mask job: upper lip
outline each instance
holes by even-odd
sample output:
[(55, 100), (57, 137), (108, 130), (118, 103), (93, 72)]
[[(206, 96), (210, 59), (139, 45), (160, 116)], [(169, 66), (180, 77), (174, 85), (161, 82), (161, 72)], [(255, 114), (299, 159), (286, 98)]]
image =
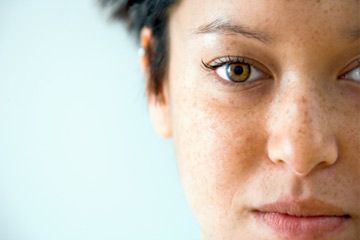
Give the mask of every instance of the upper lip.
[(331, 204), (322, 201), (317, 199), (312, 199), (307, 199), (302, 200), (294, 199), (282, 199), (275, 202), (265, 204), (258, 207), (254, 209), (254, 212), (267, 213), (273, 213), (284, 214), (293, 216), (298, 217), (349, 217), (351, 216), (341, 208)]

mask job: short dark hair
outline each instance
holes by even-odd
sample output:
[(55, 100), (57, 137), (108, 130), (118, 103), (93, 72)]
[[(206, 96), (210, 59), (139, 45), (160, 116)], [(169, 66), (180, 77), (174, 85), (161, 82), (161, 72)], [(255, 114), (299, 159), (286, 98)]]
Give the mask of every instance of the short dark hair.
[(169, 8), (180, 0), (100, 0), (100, 1), (104, 7), (109, 7), (113, 8), (112, 13), (112, 18), (123, 21), (127, 26), (128, 30), (134, 33), (138, 40), (139, 38), (141, 30), (145, 27), (149, 27), (152, 32), (152, 37), (151, 48), (146, 50), (150, 60), (150, 77), (147, 89), (148, 93), (153, 94), (157, 97), (161, 94), (164, 80), (168, 68), (169, 50), (169, 46), (168, 42), (169, 38), (168, 33)]

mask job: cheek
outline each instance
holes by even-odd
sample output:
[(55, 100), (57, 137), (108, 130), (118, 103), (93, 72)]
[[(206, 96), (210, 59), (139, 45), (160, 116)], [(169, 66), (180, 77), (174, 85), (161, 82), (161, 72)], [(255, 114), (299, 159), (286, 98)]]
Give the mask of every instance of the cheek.
[[(172, 115), (174, 131), (174, 137), (180, 172), (185, 190), (192, 207), (200, 215), (204, 212), (211, 215), (215, 214), (217, 219), (225, 219), (219, 215), (224, 214), (230, 207), (233, 197), (239, 191), (243, 191), (247, 186), (246, 182), (256, 171), (264, 153), (265, 139), (262, 123), (259, 119), (264, 114), (257, 107), (257, 111), (243, 109), (238, 106), (226, 104), (219, 100), (200, 93), (196, 94), (194, 90), (189, 90), (182, 92), (178, 88), (176, 93), (173, 92), (171, 109), (173, 110)], [(208, 211), (213, 208), (213, 212)]]

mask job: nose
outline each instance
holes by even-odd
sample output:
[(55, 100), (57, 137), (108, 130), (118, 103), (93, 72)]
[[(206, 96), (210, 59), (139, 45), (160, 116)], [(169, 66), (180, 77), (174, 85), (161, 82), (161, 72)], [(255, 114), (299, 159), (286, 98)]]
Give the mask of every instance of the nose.
[(295, 174), (303, 177), (308, 175), (317, 169), (325, 168), (333, 165), (338, 160), (338, 147), (331, 119), (332, 112), (326, 97), (320, 88), (313, 87), (305, 84), (294, 84), (291, 86), (284, 87), (283, 91), (276, 97), (272, 104), (268, 117), (268, 126), (269, 134), (267, 146), (268, 157), (273, 163), (285, 165), (289, 169)]

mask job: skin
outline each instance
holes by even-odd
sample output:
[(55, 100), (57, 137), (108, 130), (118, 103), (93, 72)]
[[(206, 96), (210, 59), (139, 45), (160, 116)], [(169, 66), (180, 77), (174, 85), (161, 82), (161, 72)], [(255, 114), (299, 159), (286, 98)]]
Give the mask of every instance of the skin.
[[(287, 238), (259, 224), (252, 216), (251, 209), (282, 198), (295, 199), (310, 199), (334, 205), (352, 216), (349, 224), (338, 235), (316, 234), (310, 239), (338, 239), (357, 240), (360, 234), (360, 81), (341, 77), (348, 71), (357, 67), (356, 59), (360, 59), (360, 41), (355, 32), (360, 26), (360, 2), (355, 0), (333, 1), (244, 0), (230, 1), (197, 0), (189, 1), (184, 0), (173, 8), (170, 15), (170, 60), (161, 103), (150, 95), (149, 106), (155, 127), (163, 137), (173, 137), (179, 169), (185, 192), (192, 209), (200, 224), (204, 240), (219, 239), (250, 239), (267, 240)], [(204, 70), (200, 61), (209, 62), (225, 55), (240, 56), (250, 59), (255, 67), (270, 77), (240, 85), (227, 84), (213, 71)], [(224, 31), (199, 34), (198, 28), (217, 19), (240, 25), (267, 35), (266, 42), (251, 37)], [(149, 47), (152, 31), (144, 29), (141, 39), (143, 47)], [(147, 77), (149, 65), (145, 55), (141, 62)]]

